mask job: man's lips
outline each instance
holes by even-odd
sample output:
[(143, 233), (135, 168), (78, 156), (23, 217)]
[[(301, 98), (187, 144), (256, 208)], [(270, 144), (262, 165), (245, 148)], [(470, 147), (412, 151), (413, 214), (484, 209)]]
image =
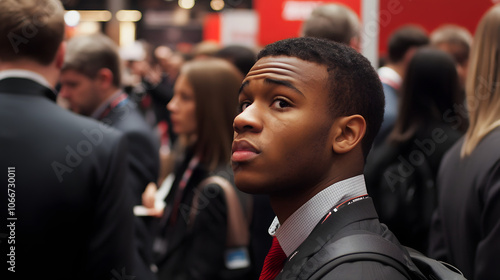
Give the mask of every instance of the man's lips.
[(260, 152), (257, 148), (249, 142), (245, 140), (240, 140), (238, 141), (234, 141), (232, 147), (232, 155), (231, 160), (234, 162), (242, 162), (249, 161), (257, 157)]

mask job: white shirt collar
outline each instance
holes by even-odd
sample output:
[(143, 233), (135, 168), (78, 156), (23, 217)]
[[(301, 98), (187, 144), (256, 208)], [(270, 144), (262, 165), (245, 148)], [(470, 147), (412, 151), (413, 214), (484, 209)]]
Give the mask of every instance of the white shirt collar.
[(402, 83), (402, 78), (394, 69), (387, 67), (382, 67), (377, 70), (378, 75), (382, 82), (389, 84), (394, 87), (394, 88), (399, 89)]
[(53, 90), (53, 86), (51, 86), (49, 82), (41, 75), (35, 72), (27, 70), (21, 69), (8, 69), (10, 70), (6, 70), (0, 71), (0, 80), (7, 78), (24, 78), (32, 80), (48, 88)]
[(362, 174), (336, 183), (324, 189), (304, 204), (289, 217), (282, 226), (276, 216), (269, 229), (269, 234), (276, 236), (283, 250), (287, 256), (290, 256), (298, 247), (305, 240), (320, 221), (323, 216), (334, 206), (343, 201), (359, 196), (366, 195), (367, 193), (364, 177)]

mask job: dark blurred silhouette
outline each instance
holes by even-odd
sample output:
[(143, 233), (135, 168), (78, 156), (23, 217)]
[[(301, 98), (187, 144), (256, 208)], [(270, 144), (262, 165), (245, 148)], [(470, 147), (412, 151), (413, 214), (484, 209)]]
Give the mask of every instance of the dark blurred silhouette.
[(397, 120), (390, 134), (385, 142), (374, 148), (368, 157), (365, 169), (368, 193), (373, 197), (381, 222), (385, 223), (396, 235), (402, 244), (412, 247), (425, 253), (428, 243), (428, 234), (432, 212), (436, 206), (437, 191), (434, 186), (442, 155), (462, 136), (467, 123), (454, 108), (462, 104), (463, 96), (459, 88), (458, 76), (453, 58), (449, 54), (437, 49), (425, 48), (417, 51), (410, 61), (402, 87), (400, 105)]
[(415, 52), (419, 47), (427, 45), (430, 42), (425, 30), (416, 25), (405, 25), (392, 32), (389, 38), (387, 47), (388, 51), (388, 55), (387, 60), (384, 66), (378, 69), (378, 73), (383, 85), (385, 97), (385, 105), (384, 120), (378, 135), (374, 142), (375, 146), (384, 141), (395, 122), (398, 114), (398, 106), (401, 96), (400, 89), (403, 82), (408, 65)]
[(256, 52), (250, 48), (245, 46), (235, 45), (231, 45), (223, 48), (216, 52), (214, 55), (216, 57), (222, 58), (227, 60), (233, 64), (239, 69), (243, 76), (247, 74), (252, 67), (256, 61)]
[(500, 272), (497, 266), (496, 257), (500, 249), (500, 150), (497, 146), (500, 142), (500, 55), (500, 5), (497, 4), (488, 10), (481, 19), (476, 30), (469, 63), (466, 85), (467, 104), (470, 124), (465, 136), (451, 148), (442, 160), (437, 182), (439, 193), (438, 207), (433, 221), (430, 239), (431, 243), (429, 255), (444, 260), (461, 269), (467, 279), (500, 279)]
[(54, 91), (64, 59), (64, 9), (59, 0), (2, 0), (0, 4), (0, 74), (0, 166), (6, 182), (2, 186), (2, 204), (0, 233), (11, 238), (1, 240), (1, 258), (3, 279), (28, 279), (32, 278), (69, 279), (93, 279), (108, 280), (118, 275), (132, 277), (135, 266), (133, 258), (133, 217), (131, 197), (125, 185), (127, 141), (123, 134), (96, 121), (76, 115), (58, 106), (55, 102), (56, 96)]

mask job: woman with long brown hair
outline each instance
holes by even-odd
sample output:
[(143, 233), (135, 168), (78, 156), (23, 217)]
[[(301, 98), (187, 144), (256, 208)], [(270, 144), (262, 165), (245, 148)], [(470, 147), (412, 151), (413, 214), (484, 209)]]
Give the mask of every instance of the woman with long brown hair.
[(245, 247), (248, 240), (248, 230), (247, 223), (238, 218), (241, 225), (237, 227), (243, 231), (236, 235), (246, 237), (237, 244), (232, 243), (230, 226), (234, 226), (234, 212), (243, 213), (244, 209), (238, 198), (242, 196), (232, 185), (232, 171), (229, 165), (233, 132), (232, 123), (237, 111), (237, 95), (243, 77), (233, 65), (221, 59), (210, 58), (187, 62), (182, 68), (174, 88), (174, 96), (166, 107), (170, 111), (174, 132), (179, 135), (178, 144), (174, 152), (176, 163), (174, 169), (175, 178), (170, 191), (166, 198), (166, 208), (160, 220), (161, 229), (154, 247), (157, 254), (158, 275), (159, 279), (242, 279), (249, 271), (249, 257)]

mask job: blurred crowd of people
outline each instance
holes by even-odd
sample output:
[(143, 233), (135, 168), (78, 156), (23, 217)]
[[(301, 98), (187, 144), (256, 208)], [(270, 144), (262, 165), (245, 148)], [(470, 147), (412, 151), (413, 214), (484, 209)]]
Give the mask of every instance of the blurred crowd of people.
[[(121, 49), (105, 34), (83, 35), (64, 41), (63, 6), (56, 0), (6, 0), (0, 2), (0, 36), (13, 39), (10, 34), (22, 34), (27, 25), (38, 26), (35, 36), (1, 41), (0, 46), (0, 134), (1, 168), (16, 167), (16, 213), (15, 276), (20, 279), (33, 272), (55, 279), (183, 279), (258, 279), (273, 238), (267, 231), (275, 216), (267, 195), (245, 193), (236, 188), (231, 162), (231, 147), (235, 130), (243, 130), (232, 123), (242, 110), (238, 97), (243, 80), (257, 61), (258, 50), (239, 45), (223, 46), (210, 42), (202, 42), (187, 53), (163, 45), (155, 46), (140, 40)], [(387, 43), (388, 52), (377, 71), (385, 98), (383, 121), (364, 166), (367, 193), (373, 198), (380, 221), (388, 226), (401, 243), (459, 268), (467, 279), (498, 279), (494, 255), (500, 245), (500, 154), (496, 147), (500, 140), (500, 54), (500, 5), (494, 5), (482, 18), (474, 35), (461, 26), (446, 24), (429, 33), (416, 24), (403, 26), (393, 32)], [(298, 36), (323, 38), (346, 45), (359, 53), (361, 23), (354, 12), (339, 3), (318, 6), (304, 23)], [(6, 209), (2, 209), (2, 222), (6, 221)], [(8, 191), (1, 198), (7, 202)], [(2, 224), (1, 233), (8, 232)]]

